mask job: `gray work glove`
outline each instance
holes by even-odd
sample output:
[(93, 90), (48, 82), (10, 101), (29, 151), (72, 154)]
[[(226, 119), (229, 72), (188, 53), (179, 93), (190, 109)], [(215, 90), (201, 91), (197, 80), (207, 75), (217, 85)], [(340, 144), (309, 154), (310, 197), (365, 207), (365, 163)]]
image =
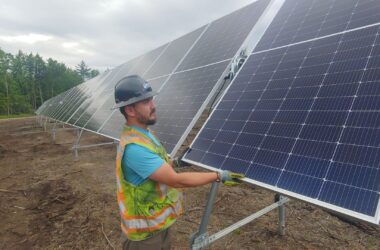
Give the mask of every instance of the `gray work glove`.
[(228, 186), (234, 186), (239, 185), (242, 181), (241, 179), (245, 177), (245, 175), (244, 174), (236, 173), (226, 170), (219, 172), (220, 181), (225, 185)]

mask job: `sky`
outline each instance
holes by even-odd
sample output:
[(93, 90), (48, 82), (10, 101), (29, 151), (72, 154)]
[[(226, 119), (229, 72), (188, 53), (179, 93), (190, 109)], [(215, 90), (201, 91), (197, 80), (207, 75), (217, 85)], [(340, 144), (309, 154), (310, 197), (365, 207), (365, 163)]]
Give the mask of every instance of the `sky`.
[(190, 32), (199, 27), (253, 2), (253, 0), (117, 0), (0, 0), (0, 48), (9, 53), (16, 54), (20, 49), (25, 53), (37, 53), (45, 59), (51, 58), (63, 63), (72, 68), (79, 64), (82, 59), (90, 68), (102, 71), (108, 68), (110, 69), (150, 50)]

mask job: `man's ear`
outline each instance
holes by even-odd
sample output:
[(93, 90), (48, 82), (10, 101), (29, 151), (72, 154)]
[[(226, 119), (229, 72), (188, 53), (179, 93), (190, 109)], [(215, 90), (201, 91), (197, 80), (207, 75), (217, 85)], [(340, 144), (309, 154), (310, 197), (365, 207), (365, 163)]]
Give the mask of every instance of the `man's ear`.
[(133, 105), (126, 105), (128, 106), (124, 106), (125, 113), (126, 113), (128, 117), (134, 117), (135, 115), (135, 111)]

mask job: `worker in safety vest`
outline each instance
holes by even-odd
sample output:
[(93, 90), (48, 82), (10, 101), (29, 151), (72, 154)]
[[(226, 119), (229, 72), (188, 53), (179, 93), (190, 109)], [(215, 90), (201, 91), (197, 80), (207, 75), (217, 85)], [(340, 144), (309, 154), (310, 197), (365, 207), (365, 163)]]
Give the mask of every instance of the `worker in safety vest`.
[(201, 186), (216, 181), (221, 181), (225, 184), (233, 185), (238, 184), (243, 176), (227, 171), (202, 173), (194, 172), (176, 173), (173, 168), (173, 164), (159, 140), (147, 127), (156, 123), (156, 108), (152, 98), (158, 93), (153, 91), (150, 84), (137, 75), (131, 75), (120, 80), (115, 87), (115, 108), (119, 108), (126, 121), (120, 140), (116, 161), (117, 191), (117, 198), (121, 216), (121, 227), (126, 237), (123, 243), (123, 249), (170, 249), (170, 239), (169, 228), (182, 212), (182, 192), (176, 188)]

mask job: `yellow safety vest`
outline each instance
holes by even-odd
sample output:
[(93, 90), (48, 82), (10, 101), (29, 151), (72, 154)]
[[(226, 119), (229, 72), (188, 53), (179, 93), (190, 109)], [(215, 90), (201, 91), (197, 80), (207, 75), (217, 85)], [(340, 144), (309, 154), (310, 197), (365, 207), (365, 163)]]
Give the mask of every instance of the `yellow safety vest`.
[(125, 126), (121, 136), (116, 161), (117, 196), (121, 217), (121, 227), (123, 231), (129, 239), (138, 241), (146, 239), (150, 237), (154, 234), (163, 230), (171, 226), (182, 212), (182, 193), (176, 189), (149, 179), (137, 186), (131, 183), (127, 182), (122, 169), (122, 161), (125, 147), (129, 144), (133, 143), (144, 147), (158, 155), (169, 164), (169, 159), (163, 145), (158, 146), (146, 135), (131, 127)]

